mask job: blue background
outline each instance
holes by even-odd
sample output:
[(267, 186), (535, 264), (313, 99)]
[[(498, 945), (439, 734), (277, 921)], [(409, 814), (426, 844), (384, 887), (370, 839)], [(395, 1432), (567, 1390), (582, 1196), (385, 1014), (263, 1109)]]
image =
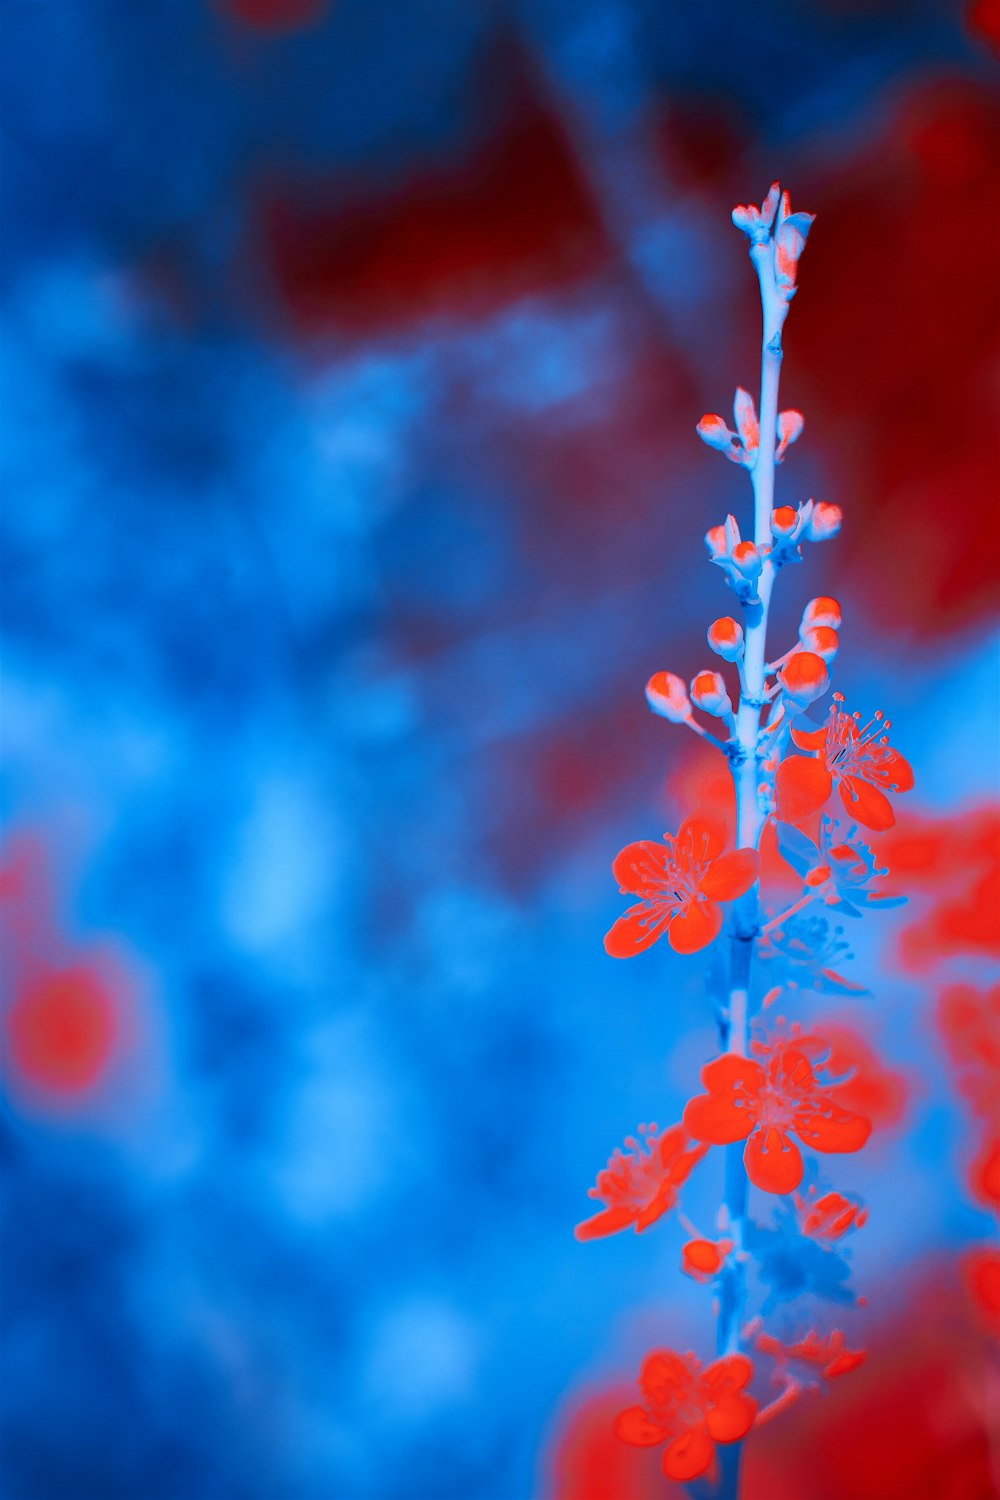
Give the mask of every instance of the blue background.
[[(598, 1167), (640, 1119), (676, 1120), (715, 1041), (700, 962), (661, 952), (616, 965), (600, 944), (619, 907), (609, 859), (630, 838), (655, 837), (684, 809), (667, 773), (688, 748), (641, 700), (649, 672), (707, 666), (702, 631), (731, 601), (704, 559), (703, 531), (749, 497), (744, 476), (697, 443), (693, 424), (757, 377), (755, 283), (729, 212), (781, 175), (816, 220), (788, 327), (785, 390), (808, 424), (779, 479), (781, 500), (816, 494), (843, 504), (846, 530), (783, 586), (776, 624), (787, 635), (811, 593), (837, 592), (847, 606), (840, 683), (862, 707), (889, 709), (926, 817), (977, 806), (994, 792), (995, 669), (981, 579), (953, 534), (979, 522), (961, 438), (919, 465), (932, 493), (907, 488), (857, 434), (894, 422), (890, 459), (929, 439), (937, 392), (964, 380), (967, 410), (996, 305), (965, 251), (906, 280), (890, 257), (921, 242), (925, 205), (971, 243), (997, 80), (987, 44), (949, 3), (672, 5), (655, 0), (343, 0), (310, 8), (173, 0), (3, 0), (4, 821), (45, 847), (52, 951), (115, 952), (122, 1042), (102, 1080), (67, 1101), (27, 1087), (5, 1060), (2, 1473), (10, 1500), (397, 1500), (516, 1500), (549, 1495), (545, 1453), (562, 1406), (582, 1382), (631, 1376), (653, 1333), (680, 1347), (712, 1347), (710, 1299), (677, 1275), (679, 1230), (579, 1247), (571, 1235)], [(881, 1183), (883, 1215), (857, 1243), (858, 1282), (868, 1292), (989, 1229), (959, 1180), (965, 1129), (928, 1020), (933, 985), (890, 959), (905, 911), (854, 945), (878, 1000), (840, 1009), (918, 1080), (907, 1125), (843, 1174), (863, 1192)], [(706, 1177), (688, 1210), (708, 1222), (718, 1182)], [(942, 369), (935, 324), (960, 330)], [(889, 213), (884, 265), (873, 243)]]

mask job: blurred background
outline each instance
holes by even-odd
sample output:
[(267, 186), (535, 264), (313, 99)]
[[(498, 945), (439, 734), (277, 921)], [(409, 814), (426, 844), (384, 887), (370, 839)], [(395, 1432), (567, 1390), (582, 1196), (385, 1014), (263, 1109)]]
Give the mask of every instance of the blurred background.
[[(622, 908), (609, 863), (623, 843), (673, 827), (717, 770), (643, 704), (649, 673), (709, 666), (704, 628), (732, 605), (701, 538), (730, 508), (746, 515), (747, 478), (697, 442), (693, 424), (759, 373), (757, 284), (729, 212), (780, 178), (816, 220), (787, 327), (782, 403), (805, 411), (807, 431), (779, 474), (779, 499), (826, 498), (845, 508), (844, 532), (780, 579), (773, 637), (789, 644), (806, 598), (834, 592), (846, 608), (837, 684), (861, 710), (886, 709), (918, 779), (882, 849), (911, 905), (865, 923), (849, 973), (871, 996), (802, 998), (801, 1017), (831, 1016), (865, 1071), (874, 1143), (835, 1175), (868, 1199), (871, 1222), (851, 1243), (856, 1286), (870, 1306), (835, 1310), (869, 1365), (750, 1440), (746, 1493), (781, 1500), (992, 1496), (997, 1479), (991, 1295), (973, 1268), (995, 1233), (996, 1164), (986, 1051), (963, 1052), (949, 986), (982, 999), (998, 952), (996, 557), (1000, 116), (996, 0), (704, 0), (2, 0), (3, 741), (0, 1476), (9, 1500), (639, 1500), (666, 1493), (652, 1456), (609, 1444), (608, 1416), (653, 1344), (712, 1351), (711, 1297), (679, 1276), (680, 1228), (576, 1244), (595, 1173), (639, 1120), (677, 1120), (715, 1041), (703, 962), (659, 949), (628, 964), (606, 958), (601, 936)], [(712, 1159), (693, 1186), (689, 1211), (709, 1223), (720, 1171)]]

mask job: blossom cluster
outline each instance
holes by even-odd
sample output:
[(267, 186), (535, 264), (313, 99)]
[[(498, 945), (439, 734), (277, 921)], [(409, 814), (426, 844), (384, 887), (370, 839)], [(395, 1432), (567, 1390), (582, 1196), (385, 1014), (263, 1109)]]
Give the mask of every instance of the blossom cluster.
[[(647, 1356), (639, 1380), (644, 1403), (621, 1413), (615, 1431), (628, 1444), (663, 1447), (662, 1470), (675, 1481), (712, 1477), (719, 1495), (736, 1496), (738, 1461), (719, 1468), (717, 1445), (736, 1444), (800, 1394), (854, 1369), (866, 1358), (841, 1329), (814, 1327), (812, 1308), (820, 1300), (856, 1305), (845, 1242), (866, 1225), (869, 1210), (860, 1199), (824, 1178), (819, 1161), (861, 1151), (872, 1132), (872, 1116), (849, 1087), (855, 1074), (840, 1075), (836, 1040), (773, 1015), (774, 1002), (806, 991), (866, 993), (838, 971), (849, 951), (835, 918), (855, 919), (902, 902), (881, 885), (888, 872), (870, 843), (895, 825), (894, 797), (913, 788), (913, 770), (889, 737), (892, 726), (880, 709), (865, 719), (836, 691), (822, 720), (809, 715), (830, 691), (844, 614), (836, 598), (820, 595), (804, 604), (796, 639), (782, 654), (769, 658), (765, 636), (772, 591), (780, 569), (802, 559), (804, 546), (836, 537), (843, 520), (839, 507), (820, 500), (774, 505), (774, 470), (805, 430), (801, 412), (777, 409), (782, 327), (798, 283), (798, 264), (813, 222), (775, 184), (760, 207), (740, 205), (732, 220), (747, 235), (760, 286), (764, 329), (760, 403), (739, 386), (733, 405), (733, 428), (717, 412), (703, 416), (696, 429), (703, 442), (749, 473), (755, 499), (751, 529), (730, 515), (705, 536), (709, 557), (735, 595), (742, 616), (722, 614), (707, 627), (707, 646), (730, 675), (707, 665), (688, 679), (672, 671), (657, 671), (646, 684), (646, 700), (656, 715), (693, 731), (725, 755), (736, 790), (736, 833), (716, 811), (697, 807), (674, 832), (628, 844), (613, 861), (614, 878), (631, 903), (607, 931), (604, 948), (613, 959), (637, 958), (663, 939), (675, 953), (688, 956), (710, 949), (721, 1049), (702, 1066), (701, 1085), (668, 1131), (649, 1124), (615, 1152), (590, 1193), (603, 1207), (577, 1227), (577, 1238), (588, 1241), (631, 1228), (641, 1233), (673, 1212), (689, 1235), (679, 1254), (682, 1273), (714, 1291), (718, 1316), (716, 1360), (705, 1368), (693, 1354), (661, 1349)], [(682, 1190), (715, 1147), (726, 1154), (726, 1189), (713, 1234), (701, 1231), (683, 1214)], [(775, 913), (763, 888), (760, 840), (770, 824), (786, 869), (799, 879), (798, 895), (785, 910)], [(777, 1394), (764, 1406), (749, 1390), (762, 1375), (767, 1360)], [(751, 1261), (763, 1300), (755, 1318), (748, 1311)], [(769, 1220), (750, 1210), (751, 1186), (772, 1206)], [(995, 1141), (981, 1169), (996, 1187)]]

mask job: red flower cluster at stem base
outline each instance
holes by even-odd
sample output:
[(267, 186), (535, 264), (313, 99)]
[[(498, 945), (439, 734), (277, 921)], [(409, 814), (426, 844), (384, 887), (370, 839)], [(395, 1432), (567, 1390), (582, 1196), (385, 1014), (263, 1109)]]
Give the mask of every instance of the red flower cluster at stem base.
[(738, 1442), (751, 1430), (759, 1405), (745, 1390), (755, 1373), (752, 1361), (744, 1355), (733, 1355), (719, 1359), (703, 1370), (692, 1354), (682, 1355), (672, 1351), (658, 1351), (649, 1355), (643, 1365), (639, 1382), (646, 1403), (628, 1408), (617, 1417), (616, 1432), (623, 1441), (639, 1446), (666, 1444), (662, 1460), (663, 1473), (669, 1478), (688, 1482), (708, 1473), (715, 1460), (715, 1444)]

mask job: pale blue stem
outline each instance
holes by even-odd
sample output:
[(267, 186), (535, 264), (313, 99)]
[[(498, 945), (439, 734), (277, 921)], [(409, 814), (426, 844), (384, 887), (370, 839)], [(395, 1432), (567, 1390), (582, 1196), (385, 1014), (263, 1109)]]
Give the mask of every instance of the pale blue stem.
[[(767, 558), (757, 586), (757, 602), (744, 607), (745, 646), (741, 700), (736, 717), (736, 734), (728, 752), (737, 795), (737, 847), (757, 849), (764, 823), (758, 792), (761, 770), (758, 748), (761, 713), (766, 701), (766, 629), (775, 569)], [(775, 287), (771, 242), (750, 249), (760, 283), (763, 315), (762, 366), (759, 413), (760, 439), (756, 462), (751, 473), (754, 495), (754, 540), (759, 550), (771, 545), (770, 517), (773, 508), (778, 391), (782, 356), (781, 333), (788, 306)], [(723, 1231), (734, 1245), (720, 1278), (717, 1351), (720, 1356), (739, 1353), (746, 1308), (746, 1262), (744, 1257), (748, 1183), (743, 1158), (744, 1144), (726, 1146)], [(721, 1037), (723, 1050), (746, 1058), (749, 1050), (749, 1004), (754, 944), (760, 929), (759, 882), (735, 904), (730, 937), (730, 973), (728, 1006)], [(741, 1443), (719, 1446), (718, 1500), (738, 1500)]]

